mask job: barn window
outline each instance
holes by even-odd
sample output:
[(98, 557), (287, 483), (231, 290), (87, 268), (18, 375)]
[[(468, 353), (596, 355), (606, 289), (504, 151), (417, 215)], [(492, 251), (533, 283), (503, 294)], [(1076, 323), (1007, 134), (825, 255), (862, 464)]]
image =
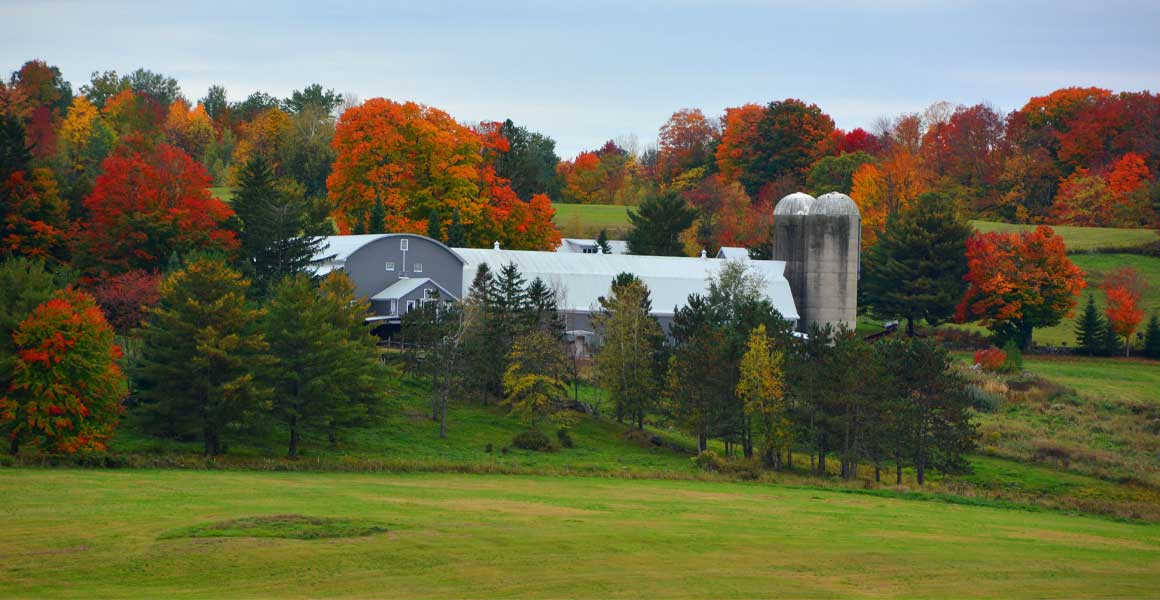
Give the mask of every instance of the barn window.
[(407, 251), (409, 248), (409, 240), (407, 239), (404, 239), (400, 240), (400, 250), (403, 251)]
[(395, 269), (395, 263), (393, 262), (386, 262), (385, 265), (385, 270), (388, 271), (394, 271)]
[(423, 271), (423, 267), (422, 263), (414, 263), (413, 270), (413, 272), (418, 273), (422, 273)]

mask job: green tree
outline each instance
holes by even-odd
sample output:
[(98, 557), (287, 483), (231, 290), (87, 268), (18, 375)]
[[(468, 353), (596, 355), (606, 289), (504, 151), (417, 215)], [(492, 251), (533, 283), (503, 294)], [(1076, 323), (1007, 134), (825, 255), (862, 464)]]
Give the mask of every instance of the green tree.
[(645, 416), (654, 407), (661, 383), (664, 335), (659, 323), (650, 313), (649, 290), (639, 279), (634, 278), (618, 286), (614, 282), (609, 297), (600, 297), (601, 311), (593, 316), (593, 323), (602, 340), (600, 350), (595, 359), (596, 377), (615, 404), (617, 416), (627, 415), (639, 430), (643, 430)]
[(876, 162), (874, 157), (868, 153), (863, 151), (845, 152), (838, 156), (826, 156), (819, 159), (811, 166), (807, 176), (807, 188), (814, 196), (836, 191), (846, 194), (851, 194), (853, 186), (853, 176), (857, 169), (864, 164)]
[(510, 407), (513, 414), (527, 420), (532, 429), (536, 429), (539, 421), (558, 412), (567, 396), (566, 389), (562, 380), (567, 369), (567, 359), (560, 340), (545, 331), (536, 329), (515, 339), (508, 357), (508, 365), (503, 377), (504, 391), (504, 404)]
[(227, 428), (262, 410), (269, 391), (254, 375), (271, 362), (267, 352), (268, 346), (259, 328), (262, 311), (248, 306), (246, 300), (248, 282), (219, 259), (203, 258), (172, 274), (160, 286), (161, 302), (142, 331), (141, 364), (135, 377), (155, 432), (171, 436), (201, 435), (206, 457), (223, 454), (222, 436)]
[(452, 218), (447, 230), (447, 236), (446, 243), (449, 247), (456, 248), (461, 248), (467, 246), (466, 231), (460, 220), (459, 211), (457, 210), (452, 214)]
[(26, 137), (25, 127), (21, 119), (15, 116), (6, 114), (0, 114), (0, 183), (5, 182), (14, 171), (26, 171), (32, 159), (31, 149)]
[(360, 321), (370, 307), (367, 302), (356, 297), (353, 284), (341, 271), (328, 275), (318, 287), (306, 274), (290, 275), (274, 285), (263, 321), (263, 329), (270, 353), (276, 361), (268, 371), (274, 393), (272, 406), (274, 415), (286, 425), (289, 431), (288, 458), (298, 458), (302, 430), (314, 429), (333, 434), (340, 428), (367, 414), (369, 406), (381, 405), (386, 396), (385, 372), (379, 361), (376, 338), (366, 327), (350, 328), (349, 323)]
[(17, 349), (13, 336), (20, 324), (32, 313), (33, 309), (47, 300), (58, 289), (64, 286), (64, 277), (47, 270), (43, 261), (19, 257), (0, 260), (0, 392), (9, 388)]
[(1081, 317), (1077, 321), (1075, 329), (1077, 348), (1091, 356), (1103, 354), (1103, 335), (1106, 328), (1104, 321), (1095, 304), (1093, 296), (1090, 294)]
[(914, 320), (924, 319), (932, 326), (950, 320), (966, 287), (962, 277), (967, 273), (966, 242), (972, 233), (970, 225), (959, 216), (954, 202), (946, 195), (935, 193), (923, 194), (914, 207), (889, 216), (885, 229), (867, 254), (861, 286), (864, 302), (874, 313), (884, 317), (906, 317), (908, 335), (914, 336)]
[(596, 239), (596, 243), (602, 254), (612, 254), (612, 249), (609, 243), (606, 229), (602, 228), (599, 232)]
[(1160, 319), (1154, 313), (1150, 318), (1145, 329), (1143, 352), (1144, 356), (1155, 359), (1160, 359)]
[(528, 201), (536, 194), (544, 193), (554, 200), (558, 200), (560, 184), (556, 168), (561, 159), (555, 152), (555, 141), (549, 137), (516, 125), (509, 118), (500, 126), (500, 133), (510, 144), (507, 152), (497, 153), (494, 160), (497, 176), (510, 180), (512, 188), (521, 199)]
[(265, 295), (273, 283), (288, 275), (304, 272), (313, 262), (323, 243), (320, 236), (328, 225), (313, 218), (307, 201), (296, 190), (278, 186), (268, 165), (258, 156), (245, 163), (239, 176), (240, 188), (234, 198), (233, 207), (241, 223), (240, 242), (244, 271), (253, 278), (255, 293)]
[(682, 196), (674, 192), (647, 197), (635, 211), (629, 211), (628, 216), (631, 226), (626, 239), (629, 252), (638, 255), (673, 256), (682, 256), (685, 252), (679, 235), (691, 226), (696, 215), (696, 211), (690, 208)]
[(820, 153), (820, 145), (835, 128), (833, 120), (818, 107), (795, 99), (770, 102), (757, 122), (754, 135), (738, 179), (752, 199), (757, 198), (765, 185), (787, 177), (800, 183), (805, 177), (807, 170)]
[(314, 110), (326, 115), (333, 113), (343, 103), (343, 96), (332, 89), (325, 89), (319, 84), (315, 83), (307, 86), (302, 90), (294, 90), (289, 97), (284, 100), (282, 104), (287, 111), (293, 113), (299, 113)]

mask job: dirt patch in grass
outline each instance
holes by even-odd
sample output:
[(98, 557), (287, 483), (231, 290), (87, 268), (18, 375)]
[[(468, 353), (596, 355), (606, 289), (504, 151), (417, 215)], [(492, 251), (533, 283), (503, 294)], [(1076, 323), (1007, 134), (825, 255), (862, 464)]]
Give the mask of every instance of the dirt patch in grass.
[(297, 539), (301, 540), (363, 537), (388, 532), (383, 524), (366, 520), (327, 518), (291, 514), (240, 518), (197, 525), (173, 530), (162, 535), (161, 539), (220, 537), (244, 537)]

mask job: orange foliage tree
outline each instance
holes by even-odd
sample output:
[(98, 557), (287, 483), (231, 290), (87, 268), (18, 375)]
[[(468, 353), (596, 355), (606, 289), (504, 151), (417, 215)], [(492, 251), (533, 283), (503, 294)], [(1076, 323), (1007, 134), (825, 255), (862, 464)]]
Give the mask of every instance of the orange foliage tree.
[(204, 167), (177, 148), (162, 144), (146, 152), (136, 152), (123, 148), (104, 160), (102, 172), (84, 203), (91, 216), (83, 224), (79, 241), (94, 272), (113, 274), (135, 269), (157, 270), (175, 253), (181, 259), (194, 250), (204, 249), (231, 252), (237, 249), (238, 241), (234, 232), (225, 228), (226, 221), (234, 214), (229, 207), (209, 193), (210, 178)]
[(68, 210), (67, 203), (60, 197), (56, 183), (49, 169), (35, 169), (30, 177), (18, 170), (0, 185), (0, 253), (18, 255), (49, 260), (63, 261), (67, 259), (70, 225), (67, 215)]
[(17, 353), (10, 384), (0, 397), (0, 429), (9, 434), (10, 453), (16, 454), (22, 445), (29, 443), (49, 451), (70, 453), (85, 450), (102, 450), (106, 439), (112, 434), (121, 411), (120, 401), (126, 391), (125, 378), (116, 363), (121, 354), (114, 342), (113, 331), (92, 298), (83, 292), (70, 289), (56, 292), (49, 300), (35, 308), (13, 333)]
[(746, 153), (753, 144), (757, 136), (757, 125), (764, 114), (765, 108), (757, 104), (750, 103), (739, 107), (727, 108), (725, 112), (724, 127), (721, 136), (721, 141), (716, 150), (715, 155), (721, 175), (732, 181), (737, 181), (746, 163)]
[(178, 97), (169, 108), (164, 127), (167, 139), (169, 143), (181, 149), (191, 156), (200, 157), (208, 144), (214, 140), (215, 130), (213, 122), (201, 104), (191, 109), (184, 99)]
[(1107, 297), (1107, 304), (1105, 314), (1109, 325), (1114, 332), (1125, 339), (1125, 356), (1130, 353), (1131, 337), (1143, 319), (1143, 311), (1140, 305), (1140, 301), (1147, 286), (1146, 282), (1134, 268), (1123, 267), (1113, 271), (1106, 276), (1101, 286)]
[(899, 147), (883, 158), (879, 166), (869, 162), (863, 165), (854, 173), (851, 197), (859, 207), (862, 220), (862, 248), (872, 246), (883, 229), (889, 216), (913, 205), (921, 194), (927, 191), (928, 187), (918, 168), (918, 161), (914, 155)]
[(400, 103), (377, 97), (342, 113), (332, 144), (337, 156), (327, 186), (341, 231), (348, 232), (368, 223), (371, 213), (380, 205), (384, 215), (381, 225), (384, 231), (425, 233), (432, 213), (438, 216), (444, 229), (456, 218), (466, 234), (466, 244), (479, 246), (499, 241), (509, 247), (550, 249), (559, 243), (559, 234), (550, 220), (554, 212), (545, 196), (524, 203), (510, 188), (508, 180), (495, 175), (494, 167), (482, 160), (486, 152), (507, 152), (506, 139), (487, 134), (492, 128), (481, 128), (483, 133), (461, 125), (444, 111), (412, 102)]
[(712, 146), (719, 134), (716, 124), (707, 119), (700, 109), (681, 109), (673, 114), (660, 129), (659, 133), (657, 159), (660, 177), (667, 182), (686, 170), (704, 164), (712, 158)]
[(977, 320), (994, 331), (998, 338), (1016, 340), (1024, 350), (1029, 349), (1034, 328), (1056, 325), (1074, 309), (1078, 295), (1086, 285), (1083, 272), (1066, 257), (1064, 241), (1049, 227), (1041, 225), (1034, 230), (1015, 233), (990, 232), (974, 235), (967, 240), (968, 273), (965, 277), (968, 287), (961, 302), (956, 308), (956, 321)]

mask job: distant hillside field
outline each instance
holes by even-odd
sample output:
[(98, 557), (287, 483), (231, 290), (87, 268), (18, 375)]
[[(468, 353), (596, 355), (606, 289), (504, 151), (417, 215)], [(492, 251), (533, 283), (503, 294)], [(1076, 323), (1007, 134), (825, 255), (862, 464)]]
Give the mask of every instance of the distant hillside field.
[[(1160, 239), (1160, 232), (1149, 229), (1127, 229), (1052, 225), (1053, 230), (1063, 238), (1069, 252), (1082, 252), (1105, 248), (1122, 248), (1140, 246)], [(1009, 232), (1032, 229), (1036, 226), (974, 220), (970, 223), (980, 232), (1002, 231)]]
[(233, 188), (227, 187), (210, 187), (209, 190), (213, 196), (227, 203), (231, 202), (234, 194)]
[(594, 238), (602, 228), (606, 229), (610, 239), (623, 239), (630, 226), (627, 214), (632, 207), (616, 205), (592, 205), (553, 203), (556, 212), (554, 221), (565, 237)]
[[(812, 488), (687, 481), (436, 474), (275, 473), (160, 470), (0, 469), (0, 496), (5, 498), (5, 525), (0, 537), (0, 577), (6, 597), (531, 597), (652, 598), (861, 596), (914, 597), (1147, 597), (1160, 588), (1160, 525), (1131, 524), (1090, 517), (908, 500)], [(355, 521), (365, 535), (324, 539), (284, 539), (316, 531), (342, 536), (344, 529), (327, 526), (323, 518)], [(248, 526), (264, 521), (288, 522), (288, 528)]]

